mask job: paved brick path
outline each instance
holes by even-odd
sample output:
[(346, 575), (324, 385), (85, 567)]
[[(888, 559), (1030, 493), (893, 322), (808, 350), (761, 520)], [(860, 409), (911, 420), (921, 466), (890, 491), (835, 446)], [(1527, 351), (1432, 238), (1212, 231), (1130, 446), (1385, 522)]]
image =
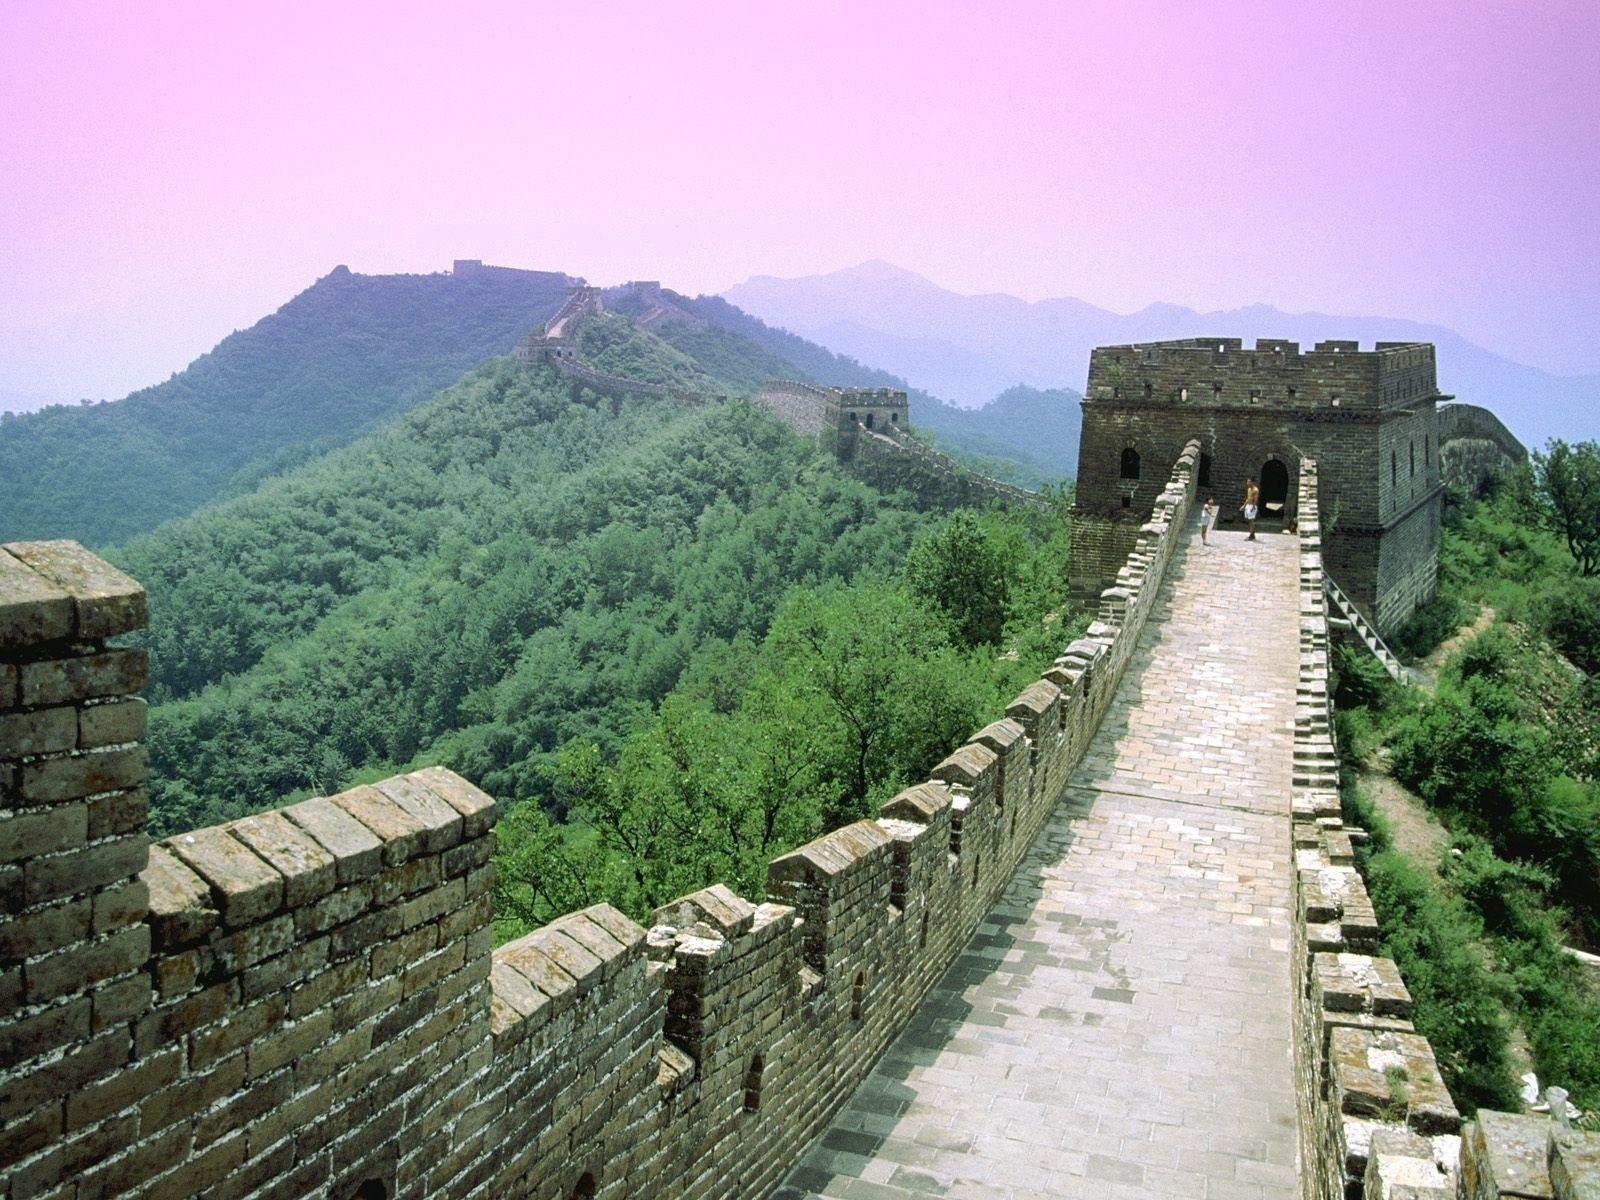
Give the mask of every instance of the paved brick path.
[(1298, 631), (1296, 538), (1214, 532), (1209, 548), (1194, 539), (1175, 555), (1161, 596), (1100, 734), (996, 908), (865, 1084), (774, 1195), (776, 1200), (813, 1196), (882, 1200), (916, 1197), (1255, 1200), (1299, 1197), (1291, 1062), (1289, 929), (1291, 745)]

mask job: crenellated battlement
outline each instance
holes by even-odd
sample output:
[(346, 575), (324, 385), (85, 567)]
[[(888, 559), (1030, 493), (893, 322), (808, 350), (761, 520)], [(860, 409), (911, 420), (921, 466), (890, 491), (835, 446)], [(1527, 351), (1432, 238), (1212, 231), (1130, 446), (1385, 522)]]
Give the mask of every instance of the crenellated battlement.
[(1322, 341), (1304, 353), (1296, 341), (1262, 338), (1250, 349), (1238, 338), (1193, 338), (1155, 343), (1100, 347), (1092, 351), (1085, 403), (1112, 400), (1181, 406), (1306, 410), (1341, 408), (1367, 409), (1403, 406), (1438, 398), (1433, 345), (1422, 343), (1380, 343), (1363, 352), (1355, 341)]
[(0, 768), (7, 917), (0, 934), (6, 1015), (0, 1023), (0, 1184), (9, 1200), (37, 1195), (498, 1197), (636, 1194), (643, 1179), (657, 1196), (763, 1196), (846, 1099), (976, 929), (1044, 820), (1107, 709), (1194, 495), (1192, 451), (1179, 461), (1132, 569), (1101, 620), (993, 722), (870, 820), (840, 829), (773, 861), (761, 902), (712, 886), (658, 909), (650, 930), (599, 904), (495, 949), (492, 945), (493, 801), (450, 772), (435, 767), (150, 844), (143, 833), (142, 655), (105, 641), (145, 623), (143, 590), (72, 543), (13, 545), (0, 550)]

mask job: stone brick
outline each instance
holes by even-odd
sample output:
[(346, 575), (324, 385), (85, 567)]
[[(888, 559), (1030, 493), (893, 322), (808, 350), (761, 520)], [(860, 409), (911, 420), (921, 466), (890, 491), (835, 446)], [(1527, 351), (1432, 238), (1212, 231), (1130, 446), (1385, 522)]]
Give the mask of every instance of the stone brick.
[(15, 556), (0, 548), (0, 649), (34, 645), (68, 638), (73, 633), (74, 613), (72, 598), (64, 588), (30, 568)]
[(101, 934), (144, 921), (149, 909), (149, 887), (141, 876), (124, 884), (117, 884), (94, 894), (92, 911), (93, 933)]
[(0, 820), (0, 862), (11, 862), (82, 845), (87, 838), (88, 812), (86, 805), (79, 804), (20, 812)]
[[(93, 1081), (113, 1074), (130, 1062), (131, 1040), (126, 1030), (113, 1030), (90, 1039), (87, 1026), (75, 1027), (65, 1038), (54, 1031), (48, 1041), (42, 1039), (29, 1044), (30, 1055), (39, 1055), (62, 1044), (67, 1046), (64, 1054), (10, 1077), (0, 1092), (0, 1122), (9, 1121), (41, 1105), (49, 1104), (70, 1096)], [(88, 1001), (78, 1000), (68, 1006), (87, 1016)], [(20, 1059), (13, 1057), (6, 1061), (16, 1063)]]
[(66, 1123), (68, 1128), (80, 1128), (137, 1104), (150, 1094), (176, 1082), (183, 1067), (182, 1049), (172, 1048), (132, 1064), (92, 1084), (76, 1088), (66, 1099)]
[(148, 680), (148, 658), (145, 651), (114, 647), (101, 652), (72, 658), (46, 660), (21, 664), (19, 680), (20, 703), (32, 707), (73, 703), (92, 698), (129, 695), (142, 689)]
[(333, 856), (315, 840), (279, 813), (270, 812), (233, 822), (230, 831), (278, 871), (284, 877), (285, 901), (290, 907), (297, 907), (329, 893), (337, 882), (336, 865)]
[(145, 736), (147, 729), (147, 704), (142, 698), (129, 697), (111, 702), (87, 705), (77, 710), (77, 743), (80, 748), (94, 748), (110, 745), (137, 742)]
[(93, 1003), (92, 1028), (96, 1032), (137, 1019), (149, 1010), (152, 997), (152, 988), (149, 976), (142, 972), (109, 983), (95, 990), (91, 996)]
[(383, 841), (342, 808), (322, 797), (299, 803), (282, 810), (283, 816), (307, 832), (334, 857), (339, 883), (346, 884), (376, 875), (382, 864)]
[(1582, 1132), (1572, 1129), (1560, 1129), (1553, 1132), (1549, 1157), (1549, 1176), (1556, 1200), (1600, 1200), (1600, 1133)]
[(23, 763), (20, 775), (20, 789), (23, 799), (36, 803), (47, 803), (135, 787), (144, 781), (148, 773), (147, 756), (143, 746), (90, 751)]
[(411, 777), (424, 785), (428, 790), (454, 807), (464, 817), (464, 837), (471, 839), (482, 836), (493, 828), (496, 817), (496, 806), (492, 797), (468, 783), (455, 773), (440, 767), (430, 767), (414, 773)]
[(31, 1004), (45, 1003), (58, 997), (91, 988), (97, 983), (141, 969), (149, 956), (150, 932), (147, 926), (139, 925), (124, 929), (93, 942), (82, 943), (27, 963), (24, 969), (25, 1000)]
[(314, 1012), (302, 1020), (279, 1025), (276, 1029), (252, 1041), (247, 1050), (247, 1075), (253, 1079), (284, 1066), (291, 1065), (329, 1039), (333, 1032), (333, 1012), (325, 1009)]
[(121, 838), (31, 859), (24, 864), (23, 888), (25, 901), (31, 905), (113, 884), (138, 875), (146, 866), (149, 847), (143, 836)]
[(353, 817), (379, 838), (383, 844), (384, 864), (391, 866), (398, 865), (424, 852), (430, 831), (423, 823), (386, 796), (372, 788), (362, 786), (329, 798), (331, 802)]
[(11, 1126), (0, 1130), (0, 1164), (13, 1164), (49, 1145), (59, 1137), (63, 1128), (63, 1105), (58, 1099), (42, 1105)]
[(92, 918), (92, 900), (82, 897), (60, 904), (21, 913), (0, 924), (0, 961), (18, 961), (31, 956), (47, 954), (62, 947), (86, 940), (90, 933)]
[(284, 880), (280, 873), (251, 851), (224, 828), (209, 828), (174, 837), (161, 844), (209, 885), (224, 922), (231, 926), (243, 925), (269, 916), (283, 906)]
[(427, 853), (438, 853), (461, 842), (464, 821), (457, 809), (412, 776), (397, 776), (373, 784), (374, 789), (387, 797), (421, 824), (425, 831), (424, 848)]
[(245, 1081), (245, 1055), (237, 1054), (204, 1070), (192, 1071), (170, 1086), (151, 1093), (139, 1104), (141, 1131), (153, 1132), (206, 1111), (218, 1101), (238, 1090)]
[(159, 843), (150, 847), (148, 864), (141, 877), (148, 887), (150, 916), (156, 947), (171, 948), (193, 944), (207, 935), (220, 921), (220, 915), (213, 903), (211, 889), (204, 881), (170, 853), (166, 846)]
[(91, 840), (135, 833), (143, 835), (149, 811), (148, 794), (140, 788), (96, 796), (88, 802), (89, 818), (88, 832)]
[(144, 589), (128, 576), (72, 541), (59, 540), (10, 543), (0, 548), (44, 579), (67, 592), (72, 598), (75, 619), (73, 633), (81, 639), (101, 639), (145, 627), (148, 623), (148, 607)]
[(77, 709), (68, 706), (0, 714), (0, 757), (19, 757), (56, 753), (73, 749), (77, 743)]

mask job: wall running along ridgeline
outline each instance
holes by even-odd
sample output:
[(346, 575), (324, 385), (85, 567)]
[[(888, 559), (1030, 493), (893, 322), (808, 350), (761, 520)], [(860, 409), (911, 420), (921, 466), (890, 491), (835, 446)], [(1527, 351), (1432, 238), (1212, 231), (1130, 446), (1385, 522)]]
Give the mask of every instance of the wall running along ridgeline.
[(569, 915), (495, 950), (490, 939), (494, 807), (488, 796), (438, 767), (151, 844), (144, 833), (144, 654), (106, 642), (147, 622), (143, 589), (72, 542), (0, 547), (0, 885), (8, 901), (0, 941), (0, 1192), (9, 1200), (101, 1196), (302, 1197), (756, 1197), (767, 1193), (858, 1084), (977, 926), (1045, 818), (1108, 708), (1193, 502), (1196, 447), (1180, 457), (1098, 622), (994, 721), (881, 812), (774, 860), (765, 901), (751, 903), (716, 885), (661, 908), (648, 931), (605, 904)]

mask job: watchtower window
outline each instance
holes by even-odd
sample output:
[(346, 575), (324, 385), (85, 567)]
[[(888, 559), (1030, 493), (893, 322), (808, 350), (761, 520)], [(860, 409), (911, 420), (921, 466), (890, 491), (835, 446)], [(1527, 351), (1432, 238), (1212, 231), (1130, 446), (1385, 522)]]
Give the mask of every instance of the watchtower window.
[(751, 1060), (744, 1082), (744, 1111), (755, 1112), (760, 1109), (762, 1077), (764, 1072), (764, 1061), (762, 1055), (756, 1054)]
[(1153, 384), (1147, 381), (1143, 385), (1143, 391), (1145, 399), (1151, 399), (1153, 396)]
[(1201, 487), (1211, 487), (1212, 459), (1209, 454), (1202, 453), (1199, 460), (1197, 484)]
[(1397, 452), (1391, 451), (1391, 486), (1397, 486)]
[(919, 936), (919, 949), (925, 949), (927, 945), (929, 929), (930, 915), (926, 907), (921, 916)]
[(1425, 434), (1424, 443), (1424, 455), (1425, 467), (1431, 466), (1431, 439), (1430, 435)]
[(1212, 386), (1213, 392), (1215, 398), (1220, 398), (1223, 390), (1223, 385), (1219, 382), (1214, 382)]
[(890, 415), (891, 423), (896, 425), (898, 422), (898, 414), (891, 411)]
[(866, 979), (865, 972), (858, 972), (853, 980), (851, 1003), (851, 1021), (859, 1021), (862, 1016)]
[(1410, 474), (1414, 479), (1416, 470), (1415, 463), (1415, 445), (1413, 441), (1409, 446)]
[(1140, 476), (1140, 456), (1134, 448), (1125, 448), (1121, 455), (1120, 468), (1120, 478), (1127, 480), (1138, 480)]
[(1121, 498), (1121, 507), (1126, 509), (1131, 507), (1131, 497), (1127, 495), (1123, 495)]
[(865, 417), (865, 425), (868, 430), (872, 429), (874, 424), (874, 414), (869, 412)]

